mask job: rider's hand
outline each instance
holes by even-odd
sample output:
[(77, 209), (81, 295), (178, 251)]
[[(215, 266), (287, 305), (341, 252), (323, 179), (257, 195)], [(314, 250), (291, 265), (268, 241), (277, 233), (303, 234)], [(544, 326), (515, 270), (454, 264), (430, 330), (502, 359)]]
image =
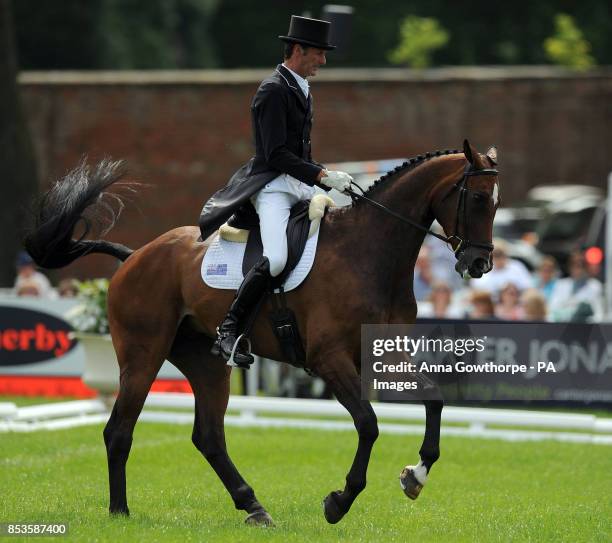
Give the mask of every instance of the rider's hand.
[(334, 171), (322, 170), (322, 176), (320, 182), (328, 187), (335, 189), (342, 192), (348, 188), (353, 179), (348, 173), (340, 171)]

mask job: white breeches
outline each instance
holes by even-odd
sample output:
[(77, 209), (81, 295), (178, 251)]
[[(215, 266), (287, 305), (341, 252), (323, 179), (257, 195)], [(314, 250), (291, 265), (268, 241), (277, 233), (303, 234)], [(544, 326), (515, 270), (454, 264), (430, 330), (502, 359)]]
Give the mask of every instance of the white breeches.
[(291, 207), (301, 200), (311, 199), (318, 191), (316, 187), (310, 187), (285, 173), (270, 182), (261, 190), (253, 196), (251, 200), (259, 216), (263, 251), (263, 255), (268, 258), (270, 266), (270, 274), (274, 277), (279, 275), (283, 270), (286, 264), (288, 253), (286, 231)]

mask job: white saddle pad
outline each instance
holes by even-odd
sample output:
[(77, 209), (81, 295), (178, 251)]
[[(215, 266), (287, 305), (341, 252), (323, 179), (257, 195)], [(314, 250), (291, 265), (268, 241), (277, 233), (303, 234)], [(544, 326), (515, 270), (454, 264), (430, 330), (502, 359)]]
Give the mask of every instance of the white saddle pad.
[[(202, 261), (201, 272), (202, 278), (207, 285), (213, 288), (237, 290), (243, 281), (242, 266), (243, 258), (247, 243), (234, 242), (221, 239), (217, 231)], [(320, 228), (308, 239), (303, 253), (300, 260), (285, 282), (284, 290), (289, 291), (298, 287), (304, 280), (311, 269), (314, 262)]]

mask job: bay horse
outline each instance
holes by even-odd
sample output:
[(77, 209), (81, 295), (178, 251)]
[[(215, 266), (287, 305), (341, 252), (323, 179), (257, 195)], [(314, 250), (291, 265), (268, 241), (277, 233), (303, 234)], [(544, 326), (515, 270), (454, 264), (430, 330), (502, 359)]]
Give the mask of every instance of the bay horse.
[[(477, 278), (491, 269), (492, 223), (498, 204), (498, 192), (495, 147), (482, 156), (465, 140), (463, 151), (440, 151), (416, 157), (380, 178), (354, 205), (328, 211), (321, 225), (318, 252), (312, 269), (302, 286), (286, 294), (288, 305), (295, 311), (306, 354), (305, 368), (323, 379), (352, 417), (358, 434), (358, 446), (343, 490), (333, 491), (324, 500), (324, 517), (332, 524), (340, 520), (366, 485), (366, 472), (373, 445), (378, 436), (377, 418), (369, 401), (360, 396), (360, 323), (415, 323), (417, 308), (412, 288), (414, 265), (426, 232), (435, 218), (444, 229), (456, 254), (456, 271)], [(187, 377), (195, 395), (195, 413), (192, 440), (222, 481), (238, 510), (245, 510), (248, 524), (273, 525), (273, 520), (233, 464), (225, 445), (224, 416), (228, 402), (231, 369), (223, 360), (210, 354), (216, 329), (232, 299), (232, 291), (208, 288), (200, 276), (200, 266), (209, 243), (200, 241), (198, 227), (182, 227), (171, 230), (137, 250), (103, 240), (74, 239), (76, 226), (85, 220), (87, 234), (93, 218), (106, 211), (112, 228), (120, 210), (110, 206), (113, 200), (123, 206), (117, 190), (134, 187), (121, 179), (126, 175), (122, 162), (103, 161), (93, 168), (83, 163), (55, 184), (37, 203), (34, 226), (23, 242), (36, 263), (43, 268), (59, 268), (88, 253), (105, 253), (124, 261), (111, 280), (108, 295), (108, 321), (120, 369), (120, 389), (103, 435), (107, 452), (111, 513), (129, 514), (126, 493), (126, 465), (132, 442), (133, 430), (151, 386), (165, 358), (169, 360)], [(424, 439), (420, 449), (419, 478), (411, 465), (403, 469), (402, 485), (408, 497), (416, 498), (434, 462), (438, 459), (442, 400), (427, 400)], [(269, 359), (283, 360), (283, 354), (266, 319), (258, 318), (251, 333), (253, 352)], [(271, 311), (270, 301), (265, 301), (261, 314)]]

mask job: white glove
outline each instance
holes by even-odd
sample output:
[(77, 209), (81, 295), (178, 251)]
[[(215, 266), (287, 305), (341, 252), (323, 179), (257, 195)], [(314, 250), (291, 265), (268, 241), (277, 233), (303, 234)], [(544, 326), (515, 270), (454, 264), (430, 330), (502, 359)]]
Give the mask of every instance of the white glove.
[(348, 173), (340, 171), (330, 171), (324, 170), (324, 174), (320, 182), (328, 187), (338, 190), (340, 192), (342, 192), (348, 188), (353, 179)]

